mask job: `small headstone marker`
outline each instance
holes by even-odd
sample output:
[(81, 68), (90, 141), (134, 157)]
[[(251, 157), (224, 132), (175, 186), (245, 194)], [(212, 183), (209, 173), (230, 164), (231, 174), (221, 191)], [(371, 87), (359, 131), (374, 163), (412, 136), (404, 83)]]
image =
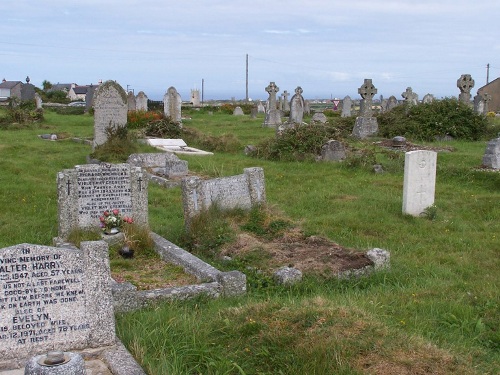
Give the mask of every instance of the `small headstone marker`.
[(238, 107), (235, 107), (233, 111), (233, 115), (237, 116), (241, 116), (244, 115), (243, 111), (241, 107), (237, 106)]
[(459, 97), (459, 101), (468, 105), (470, 105), (471, 96), (470, 92), (471, 90), (474, 86), (475, 82), (472, 78), (470, 74), (462, 74), (460, 78), (457, 81), (457, 87), (459, 88), (460, 92)]
[(82, 228), (99, 228), (99, 218), (105, 210), (119, 209), (121, 215), (132, 217), (135, 223), (141, 226), (148, 226), (148, 180), (141, 167), (134, 167), (128, 164), (93, 164), (77, 166), (73, 169), (64, 170), (58, 173), (57, 180), (58, 193), (59, 237), (65, 240), (73, 229)]
[(495, 169), (500, 169), (500, 137), (488, 142), (482, 162), (484, 166)]
[(289, 122), (295, 124), (302, 124), (303, 120), (304, 110), (304, 99), (302, 95), (303, 90), (300, 86), (295, 89), (295, 94), (292, 96), (290, 104), (290, 109)]
[(351, 96), (345, 96), (342, 102), (342, 108), (341, 117), (350, 117), (351, 115), (352, 101), (350, 97)]
[(435, 99), (433, 95), (429, 93), (425, 95), (424, 96), (422, 99), (422, 103), (424, 104), (428, 104), (432, 103)]
[(98, 86), (94, 94), (94, 137), (93, 144), (94, 148), (105, 143), (107, 140), (107, 128), (115, 129), (126, 126), (127, 122), (127, 95), (121, 86), (117, 83), (113, 81), (108, 81)]
[(164, 115), (171, 118), (174, 122), (181, 123), (182, 119), (181, 114), (181, 109), (182, 101), (180, 95), (174, 87), (170, 87), (165, 94), (163, 99), (164, 105)]
[(335, 140), (329, 140), (326, 144), (322, 146), (321, 153), (321, 160), (326, 161), (338, 161), (346, 159), (346, 152), (344, 144), (342, 142)]
[(396, 97), (392, 95), (388, 98), (386, 106), (386, 111), (389, 111), (396, 107), (398, 105), (398, 101)]
[(327, 122), (327, 118), (325, 114), (323, 112), (319, 111), (314, 113), (311, 120), (313, 121), (311, 122), (315, 122), (319, 123), (324, 124)]
[(377, 92), (377, 90), (373, 84), (371, 79), (365, 79), (363, 85), (358, 89), (358, 93), (361, 95), (363, 101), (362, 103), (360, 116), (356, 118), (355, 126), (354, 127), (352, 133), (353, 136), (360, 139), (364, 139), (372, 135), (375, 135), (378, 131), (378, 125), (376, 117), (372, 117), (372, 109), (373, 97)]
[(265, 107), (262, 103), (263, 102), (259, 102), (257, 106), (258, 112), (259, 113), (264, 113), (266, 112)]
[(134, 93), (131, 91), (129, 91), (127, 97), (128, 112), (129, 111), (136, 111), (136, 99)]
[(436, 170), (437, 153), (433, 151), (421, 150), (407, 152), (405, 155), (404, 179), (403, 196), (403, 213), (414, 216), (418, 216), (423, 213), (426, 209), (434, 204), (435, 194)]
[(42, 109), (42, 100), (41, 96), (37, 93), (35, 93), (34, 98), (35, 99), (36, 109)]
[(143, 111), (147, 112), (148, 110), (148, 98), (144, 92), (142, 91), (141, 91), (137, 94), (136, 99), (136, 110), (139, 111)]

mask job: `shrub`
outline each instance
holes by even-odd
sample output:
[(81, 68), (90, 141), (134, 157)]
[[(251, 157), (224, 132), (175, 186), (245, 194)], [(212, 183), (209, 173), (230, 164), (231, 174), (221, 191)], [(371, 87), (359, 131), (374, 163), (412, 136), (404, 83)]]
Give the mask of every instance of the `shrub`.
[(395, 108), (388, 112), (378, 115), (379, 131), (379, 135), (387, 138), (391, 138), (398, 135), (419, 140), (427, 141), (431, 141), (440, 136), (449, 135), (456, 139), (471, 140), (478, 140), (485, 136), (487, 128), (487, 122), (485, 117), (474, 112), (470, 106), (464, 104), (453, 98), (448, 98), (429, 103), (412, 106), (403, 105)]
[(128, 131), (126, 127), (115, 127), (111, 126), (106, 129), (107, 140), (104, 144), (97, 146), (91, 156), (92, 157), (101, 161), (113, 163), (121, 163), (126, 161), (130, 155), (138, 151), (137, 141)]
[(43, 110), (39, 109), (36, 109), (35, 103), (33, 100), (27, 101), (20, 101), (16, 98), (9, 98), (9, 104), (7, 110), (7, 115), (2, 121), (2, 128), (6, 129), (9, 128), (14, 128), (10, 125), (13, 123), (23, 125), (21, 128), (25, 125), (30, 125), (34, 123), (40, 122), (44, 119), (43, 114)]
[(149, 122), (161, 120), (163, 117), (163, 113), (156, 111), (129, 111), (127, 114), (127, 123), (128, 127), (133, 128), (141, 128), (147, 126)]
[(169, 117), (167, 117), (159, 120), (155, 120), (148, 122), (145, 128), (145, 134), (148, 136), (163, 138), (180, 138), (181, 134), (181, 125)]
[(182, 131), (182, 135), (186, 142), (190, 144), (194, 144), (199, 147), (205, 150), (215, 152), (235, 152), (241, 149), (241, 143), (235, 135), (231, 134), (223, 134), (219, 136), (215, 136), (207, 135), (193, 128), (189, 128), (185, 127)]

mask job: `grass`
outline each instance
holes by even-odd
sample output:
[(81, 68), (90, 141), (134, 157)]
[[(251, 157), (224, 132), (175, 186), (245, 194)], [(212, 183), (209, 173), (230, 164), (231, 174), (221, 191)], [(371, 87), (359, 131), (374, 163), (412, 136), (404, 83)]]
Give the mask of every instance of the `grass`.
[[(377, 151), (375, 156), (388, 172), (374, 175), (368, 168), (328, 163), (302, 162), (276, 162), (254, 159), (239, 152), (219, 152), (210, 157), (181, 157), (189, 162), (189, 170), (209, 176), (224, 176), (242, 173), (244, 167), (264, 167), (268, 203), (282, 211), (284, 216), (300, 224), (306, 233), (325, 236), (342, 245), (362, 250), (377, 247), (390, 250), (392, 268), (364, 279), (339, 281), (306, 277), (302, 283), (292, 287), (279, 287), (271, 283), (252, 283), (244, 297), (219, 300), (200, 299), (162, 304), (152, 308), (117, 316), (117, 334), (149, 374), (426, 374), (496, 374), (500, 372), (500, 173), (478, 171), (486, 145), (485, 140), (474, 142), (453, 141), (454, 152), (438, 154), (435, 220), (402, 215), (403, 165), (400, 158)], [(50, 245), (57, 232), (56, 172), (84, 163), (91, 147), (67, 139), (55, 142), (39, 140), (38, 134), (55, 132), (77, 137), (93, 137), (92, 118), (87, 115), (59, 115), (47, 112), (40, 128), (0, 131), (0, 247), (24, 242)], [(274, 135), (274, 130), (261, 127), (262, 120), (219, 114), (210, 115), (193, 111), (184, 125), (213, 136), (232, 133), (243, 145), (254, 144)], [(175, 243), (182, 238), (183, 218), (180, 188), (166, 190), (150, 184), (149, 193), (149, 218), (151, 229)], [(357, 143), (357, 147), (374, 148), (370, 143)]]

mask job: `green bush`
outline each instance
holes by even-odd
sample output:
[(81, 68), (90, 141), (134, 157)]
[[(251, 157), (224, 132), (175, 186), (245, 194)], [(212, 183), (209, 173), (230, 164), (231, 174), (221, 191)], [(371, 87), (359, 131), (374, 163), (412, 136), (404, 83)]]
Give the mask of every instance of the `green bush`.
[(181, 128), (180, 124), (176, 122), (172, 119), (168, 117), (162, 119), (150, 121), (145, 128), (145, 134), (148, 136), (163, 138), (181, 138)]
[(383, 137), (390, 138), (399, 135), (418, 140), (427, 141), (432, 141), (439, 137), (448, 135), (456, 139), (469, 140), (478, 140), (484, 137), (486, 134), (488, 124), (485, 116), (479, 115), (469, 106), (464, 104), (453, 98), (448, 98), (441, 100), (437, 100), (430, 103), (411, 106), (403, 105), (395, 108), (388, 112), (384, 113), (378, 115), (379, 135)]
[(219, 136), (207, 135), (193, 128), (188, 128), (186, 127), (182, 129), (182, 136), (185, 141), (189, 144), (194, 144), (199, 147), (205, 150), (215, 152), (235, 152), (241, 150), (242, 146), (240, 142), (237, 137), (233, 134), (223, 134)]
[(121, 163), (125, 162), (131, 154), (136, 153), (138, 149), (137, 140), (131, 133), (129, 133), (126, 127), (113, 127), (111, 126), (106, 129), (107, 141), (103, 144), (96, 147), (91, 155), (94, 158), (104, 162), (115, 163)]

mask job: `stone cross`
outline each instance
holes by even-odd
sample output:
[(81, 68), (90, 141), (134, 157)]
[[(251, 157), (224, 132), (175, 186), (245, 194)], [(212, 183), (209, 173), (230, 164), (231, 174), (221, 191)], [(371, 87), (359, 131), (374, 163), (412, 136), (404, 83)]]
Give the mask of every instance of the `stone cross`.
[(289, 93), (285, 90), (282, 95), (283, 97), (283, 110), (285, 111), (289, 111), (290, 109), (289, 103), (288, 100)]
[(466, 104), (470, 104), (470, 99), (471, 95), (470, 92), (472, 88), (473, 88), (475, 83), (470, 74), (463, 74), (457, 81), (457, 87), (459, 88), (460, 92), (459, 97), (459, 101), (464, 103)]
[(373, 97), (377, 92), (377, 90), (373, 84), (371, 79), (364, 79), (363, 85), (358, 89), (358, 93), (360, 94), (364, 101), (363, 109), (361, 115), (363, 117), (371, 117), (372, 113), (372, 101)]
[(276, 108), (276, 95), (278, 91), (279, 93), (279, 88), (280, 87), (276, 86), (275, 82), (270, 82), (270, 84), (265, 88), (266, 92), (268, 92), (269, 96), (269, 103), (268, 112), (271, 110), (275, 110)]
[(406, 100), (404, 101), (410, 105), (416, 105), (418, 100), (418, 96), (417, 94), (413, 92), (411, 87), (407, 87), (406, 91), (401, 94), (401, 96)]

